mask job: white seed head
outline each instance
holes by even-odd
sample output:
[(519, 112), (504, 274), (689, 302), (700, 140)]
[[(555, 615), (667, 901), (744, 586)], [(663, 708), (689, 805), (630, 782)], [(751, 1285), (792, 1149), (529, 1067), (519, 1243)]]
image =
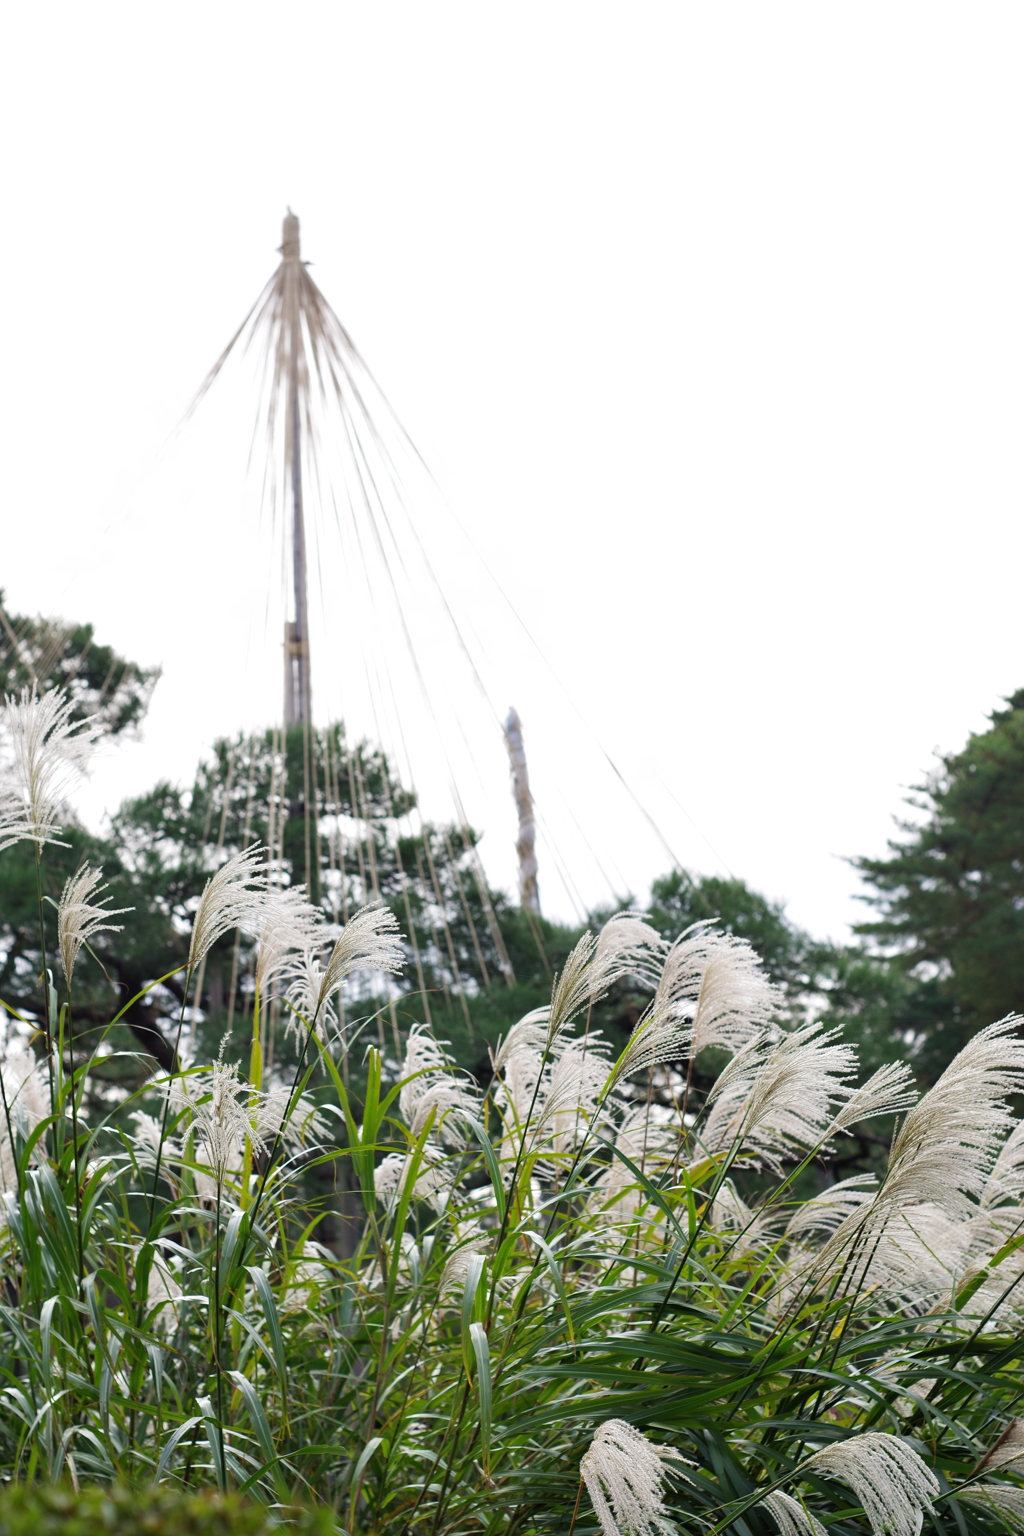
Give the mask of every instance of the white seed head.
[(107, 887), (101, 886), (102, 872), (85, 865), (66, 882), (58, 907), (58, 943), (66, 979), (70, 983), (75, 963), (83, 945), (89, 942), (96, 933), (104, 931), (121, 932), (124, 925), (114, 925), (109, 919), (135, 909), (112, 909), (89, 898), (99, 895)]
[(638, 1021), (624, 1050), (615, 1065), (615, 1082), (647, 1070), (657, 1064), (681, 1061), (690, 1054), (692, 1034), (690, 1023), (672, 1008), (659, 1012), (655, 1002)]
[(604, 924), (600, 932), (591, 968), (590, 994), (593, 1001), (606, 990), (605, 978), (620, 979), (627, 975), (653, 990), (657, 986), (669, 946), (640, 913), (624, 912), (616, 914)]
[(815, 1231), (830, 1233), (848, 1216), (873, 1199), (877, 1183), (876, 1175), (868, 1173), (856, 1175), (830, 1186), (818, 1195), (804, 1201), (796, 1208), (785, 1229), (785, 1236), (790, 1239)]
[(1024, 1122), (1020, 1120), (1003, 1144), (983, 1190), (979, 1202), (983, 1209), (993, 1209), (1010, 1201), (1019, 1202), (1024, 1192)]
[(669, 951), (651, 1009), (654, 1016), (686, 1021), (692, 1033), (692, 1054), (716, 1045), (734, 1052), (763, 1031), (773, 1020), (782, 1002), (782, 990), (770, 982), (758, 956), (747, 941), (716, 931), (707, 920), (688, 927)]
[(260, 865), (262, 850), (258, 843), (226, 860), (209, 880), (202, 894), (194, 921), (188, 961), (189, 970), (194, 971), (213, 945), (225, 933), (237, 927), (250, 934), (258, 931), (266, 901), (266, 872)]
[(189, 1125), (196, 1136), (196, 1161), (209, 1164), (218, 1185), (223, 1183), (226, 1173), (240, 1167), (246, 1137), (257, 1152), (266, 1151), (264, 1140), (258, 1129), (258, 1111), (262, 1097), (250, 1085), (239, 1080), (238, 1066), (217, 1060), (209, 1070), (170, 1079), (171, 1104), (175, 1109), (184, 1108), (189, 1111)]
[[(546, 1043), (550, 1045), (583, 1007), (595, 999), (591, 989), (592, 978), (591, 967), (597, 948), (597, 942), (592, 934), (587, 931), (566, 958), (561, 972), (554, 979), (549, 1010)], [(610, 979), (600, 991), (607, 990)]]
[(765, 1496), (761, 1504), (768, 1508), (778, 1525), (780, 1536), (827, 1536), (827, 1529), (795, 1499), (778, 1490)]
[(667, 1460), (693, 1465), (672, 1449), (654, 1444), (633, 1426), (623, 1420), (611, 1419), (600, 1425), (580, 1463), (580, 1472), (605, 1536), (656, 1536), (660, 1523), (668, 1514), (662, 1496)]
[(871, 1432), (838, 1441), (811, 1456), (802, 1466), (841, 1479), (850, 1485), (860, 1502), (876, 1536), (919, 1536), (925, 1513), (933, 1513), (932, 1499), (941, 1492), (938, 1479), (914, 1449), (894, 1435)]
[(822, 1271), (838, 1260), (861, 1232), (879, 1230), (899, 1210), (933, 1204), (957, 1221), (973, 1218), (998, 1159), (1001, 1142), (1015, 1124), (1004, 1102), (1009, 1095), (1024, 1091), (1024, 1042), (1015, 1035), (1022, 1021), (1016, 1014), (980, 1031), (965, 1046), (934, 1085), (908, 1113), (894, 1141), (886, 1176), (874, 1200), (844, 1220), (818, 1257)]
[(336, 1030), (338, 1019), (334, 1001), (329, 998), (320, 1003), (324, 980), (324, 972), (317, 949), (308, 949), (291, 959), (286, 976), (286, 997), (291, 1006), (287, 1015), (286, 1032), (289, 1036), (307, 1029), (315, 1022), (317, 1035), (328, 1045)]
[(1015, 1532), (1024, 1531), (1024, 1489), (1010, 1484), (983, 1483), (974, 1485), (966, 1490), (955, 1495), (958, 1500), (962, 1500), (979, 1505), (1003, 1520)]
[(337, 991), (346, 977), (357, 970), (367, 969), (400, 974), (405, 964), (405, 954), (400, 940), (398, 923), (389, 908), (377, 905), (363, 908), (349, 920), (336, 941), (324, 970), (317, 1010), (323, 1007)]
[(1024, 1455), (1024, 1419), (1014, 1417), (986, 1453), (978, 1465), (976, 1471), (991, 1471), (1009, 1462), (1019, 1461)]
[[(0, 1067), (11, 1126), (25, 1136), (29, 1135), (50, 1112), (49, 1095), (38, 1060), (29, 1050), (16, 1047), (8, 1052)], [(15, 1154), (8, 1133), (7, 1116), (0, 1113), (0, 1174), (4, 1191), (14, 1190), (17, 1180)]]
[(875, 1117), (899, 1113), (913, 1106), (917, 1099), (917, 1092), (913, 1084), (913, 1074), (905, 1062), (894, 1062), (881, 1066), (864, 1085), (854, 1091), (837, 1115), (829, 1131), (829, 1135), (845, 1130), (850, 1126)]
[(834, 1043), (839, 1030), (824, 1032), (817, 1022), (787, 1034), (773, 1044), (762, 1038), (741, 1048), (719, 1076), (708, 1098), (710, 1110), (701, 1139), (706, 1150), (714, 1155), (739, 1142), (741, 1149), (740, 1161), (753, 1166), (765, 1165), (778, 1169), (788, 1155), (817, 1146), (827, 1132), (835, 1101), (849, 1094), (842, 1080), (852, 1072), (856, 1058), (851, 1047)]
[(309, 904), (304, 887), (298, 886), (268, 892), (264, 899), (257, 932), (257, 948), (255, 980), (263, 998), (266, 994), (297, 952), (305, 953), (318, 947), (317, 941), (323, 942), (323, 913)]
[(17, 697), (7, 696), (3, 710), (2, 746), (6, 759), (4, 776), (6, 787), (2, 808), (8, 829), (3, 834), (10, 843), (25, 835), (40, 845), (59, 841), (60, 821), (70, 787), (84, 774), (103, 727), (94, 720), (74, 721), (74, 702), (60, 690), (51, 690), (40, 697), (26, 688)]

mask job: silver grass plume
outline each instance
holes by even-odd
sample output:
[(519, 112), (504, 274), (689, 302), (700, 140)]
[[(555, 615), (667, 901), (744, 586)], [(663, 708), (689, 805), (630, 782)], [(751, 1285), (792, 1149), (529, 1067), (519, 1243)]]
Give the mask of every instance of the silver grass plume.
[(603, 1053), (605, 1044), (592, 1032), (588, 1037), (571, 1041), (550, 1069), (540, 1118), (542, 1127), (551, 1137), (550, 1149), (558, 1155), (571, 1150), (590, 1127), (609, 1075), (609, 1064)]
[(949, 1209), (962, 1209), (966, 1194), (981, 1197), (1000, 1137), (1015, 1124), (1004, 1102), (1007, 1096), (1024, 1091), (1024, 1040), (1011, 1037), (1023, 1021), (1020, 1015), (1012, 1015), (982, 1030), (968, 1042), (932, 1088), (908, 1114), (894, 1142), (886, 1182), (926, 1185), (918, 1198), (943, 1198), (932, 1190), (933, 1181), (951, 1180), (961, 1199), (952, 1199)]
[(323, 943), (323, 913), (308, 902), (304, 887), (296, 886), (268, 892), (264, 900), (257, 931), (257, 947), (255, 981), (262, 997), (266, 996), (273, 984), (284, 971), (296, 953), (306, 953)]
[(257, 1127), (257, 1107), (260, 1097), (250, 1085), (239, 1080), (237, 1065), (217, 1060), (208, 1071), (173, 1077), (169, 1082), (171, 1105), (176, 1110), (188, 1110), (190, 1128), (196, 1133), (196, 1157), (199, 1162), (208, 1161), (218, 1185), (222, 1184), (227, 1172), (240, 1164), (246, 1137), (256, 1151), (262, 1153), (267, 1149)]
[(290, 1006), (286, 1027), (286, 1034), (298, 1033), (303, 1026), (308, 1027), (316, 1021), (316, 1032), (326, 1045), (337, 1027), (337, 1011), (331, 998), (320, 1004), (324, 978), (324, 969), (320, 962), (318, 950), (311, 948), (292, 958), (286, 974), (287, 986), (285, 995)]
[(872, 1118), (900, 1113), (914, 1104), (918, 1098), (911, 1070), (905, 1062), (894, 1062), (881, 1066), (864, 1085), (854, 1091), (836, 1116), (827, 1134), (831, 1135), (845, 1130), (850, 1126)]
[(531, 1011), (510, 1028), (508, 1036), (500, 1039), (492, 1056), (492, 1062), (495, 1073), (501, 1073), (512, 1057), (524, 1051), (536, 1051), (538, 1062), (542, 1056), (547, 1039), (547, 1023), (549, 1012), (547, 1006)]
[(485, 1258), (487, 1246), (486, 1237), (482, 1232), (471, 1236), (466, 1242), (451, 1253), (445, 1264), (439, 1287), (439, 1296), (442, 1297), (451, 1291), (463, 1292), (473, 1260)]
[(668, 946), (666, 942), (639, 912), (622, 912), (615, 915), (604, 924), (600, 932), (591, 968), (591, 997), (594, 1001), (605, 989), (604, 978), (611, 973), (615, 980), (627, 973), (652, 990), (657, 987), (663, 968)]
[[(6, 770), (7, 787), (3, 806), (9, 842), (24, 836), (41, 845), (57, 842), (61, 828), (59, 821), (70, 787), (85, 771), (103, 727), (97, 721), (73, 719), (74, 702), (59, 690), (51, 690), (40, 697), (26, 688), (18, 697), (7, 696), (3, 710), (4, 745), (9, 758)], [(26, 831), (16, 834), (18, 814)]]
[(770, 1209), (759, 1210), (748, 1206), (739, 1194), (732, 1180), (726, 1179), (715, 1197), (710, 1219), (713, 1227), (724, 1233), (734, 1232), (738, 1235), (730, 1247), (730, 1252), (740, 1255), (750, 1251), (774, 1236), (781, 1219), (779, 1213)]
[(781, 1006), (782, 990), (770, 982), (756, 953), (745, 940), (715, 932), (706, 920), (687, 929), (669, 951), (653, 1001), (637, 1025), (616, 1068), (616, 1078), (632, 1076), (655, 1065), (694, 1056), (709, 1046), (719, 1046), (735, 1053), (764, 1033)]
[(1019, 1201), (1024, 1191), (1024, 1121), (1020, 1121), (1003, 1144), (982, 1192), (979, 1203), (983, 1209), (993, 1209), (1011, 1200)]
[(760, 1503), (770, 1511), (778, 1526), (781, 1536), (828, 1536), (826, 1528), (794, 1498), (780, 1491), (775, 1491), (765, 1496)]
[[(597, 979), (591, 975), (591, 967), (597, 948), (597, 942), (592, 934), (587, 931), (567, 957), (561, 971), (554, 979), (547, 1020), (546, 1045), (550, 1046), (561, 1032), (581, 1009), (606, 990), (611, 981), (607, 980), (598, 994), (592, 993), (592, 981), (597, 986)], [(612, 973), (606, 969), (606, 977)]]
[(114, 909), (89, 899), (100, 894), (107, 887), (100, 885), (102, 871), (86, 865), (66, 881), (58, 906), (58, 942), (64, 973), (69, 985), (77, 958), (83, 945), (89, 942), (95, 934), (105, 931), (121, 932), (124, 926), (114, 924), (108, 919), (135, 910), (131, 908)]
[(652, 1006), (637, 1023), (626, 1046), (615, 1065), (613, 1078), (616, 1082), (646, 1070), (656, 1065), (680, 1060), (690, 1054), (691, 1032), (689, 1023), (671, 1011), (657, 1013)]
[(692, 1054), (716, 1044), (734, 1053), (765, 1029), (775, 1017), (782, 1000), (782, 991), (769, 980), (757, 955), (747, 941), (715, 931), (706, 920), (688, 927), (669, 951), (651, 1008), (652, 1015), (687, 1021), (692, 1035)]
[(295, 1147), (322, 1142), (328, 1131), (328, 1123), (313, 1099), (303, 1093), (293, 1098), (293, 1087), (280, 1081), (276, 1081), (259, 1095), (250, 1094), (249, 1116), (258, 1140), (270, 1145), (279, 1137), (286, 1146)]
[(1018, 1461), (1024, 1456), (1024, 1419), (1015, 1416), (1010, 1422), (983, 1457), (976, 1467), (975, 1472), (991, 1471), (1008, 1463)]
[(834, 1101), (849, 1094), (842, 1080), (854, 1070), (855, 1054), (851, 1047), (834, 1043), (839, 1029), (822, 1033), (822, 1024), (814, 1023), (785, 1035), (772, 1047), (763, 1039), (750, 1042), (727, 1064), (708, 1096), (709, 1113), (701, 1138), (705, 1151), (716, 1156), (736, 1144), (740, 1163), (777, 1168), (794, 1149), (809, 1149), (821, 1143), (829, 1125)]
[[(11, 1126), (27, 1137), (50, 1112), (49, 1094), (45, 1085), (38, 1060), (29, 1050), (17, 1047), (8, 1051), (0, 1067)], [(0, 1115), (0, 1175), (4, 1191), (13, 1191), (17, 1182), (15, 1150), (10, 1141), (6, 1115)]]
[[(615, 1149), (650, 1175), (672, 1160), (677, 1147), (679, 1134), (676, 1123), (659, 1123), (646, 1105), (630, 1110), (622, 1120), (615, 1137)], [(619, 1223), (632, 1221), (647, 1198), (639, 1188), (635, 1174), (620, 1157), (614, 1155), (608, 1165), (597, 1178), (589, 1203), (591, 1210), (604, 1223)]]
[(18, 842), (30, 838), (32, 834), (32, 825), (27, 816), (24, 804), (21, 798), (6, 780), (0, 780), (0, 853)]
[(793, 1239), (812, 1231), (831, 1232), (849, 1215), (872, 1200), (878, 1180), (873, 1173), (855, 1175), (828, 1187), (818, 1195), (800, 1203), (787, 1224), (784, 1234), (787, 1239)]
[(580, 1472), (605, 1536), (655, 1536), (668, 1512), (663, 1501), (663, 1485), (666, 1474), (666, 1460), (693, 1465), (672, 1448), (656, 1445), (629, 1423), (619, 1419), (610, 1419), (599, 1427), (580, 1463)]
[(869, 1432), (836, 1442), (813, 1455), (801, 1465), (801, 1472), (812, 1470), (839, 1478), (849, 1484), (860, 1502), (876, 1536), (919, 1536), (925, 1512), (933, 1513), (932, 1499), (940, 1493), (940, 1484), (932, 1471), (910, 1445), (891, 1434)]
[(1024, 1489), (1013, 1485), (984, 1483), (974, 1485), (962, 1492), (957, 1492), (954, 1497), (980, 1506), (999, 1517), (1012, 1531), (1019, 1532), (1024, 1531)]
[(758, 956), (748, 942), (730, 934), (708, 934), (706, 938), (707, 950), (692, 1022), (692, 1054), (696, 1055), (706, 1047), (716, 1046), (735, 1052), (769, 1025), (777, 1014), (783, 1001), (782, 989), (770, 981)]
[(512, 1125), (506, 1115), (506, 1143), (510, 1137), (514, 1126), (523, 1127), (540, 1097), (539, 1086), (544, 1071), (547, 1034), (548, 1008), (542, 1008), (530, 1012), (512, 1026), (504, 1040), (500, 1040), (492, 1058), (495, 1074), (501, 1079), (496, 1102), (510, 1111)]
[(194, 920), (188, 960), (189, 972), (195, 970), (217, 939), (234, 928), (239, 928), (250, 934), (258, 930), (266, 902), (266, 870), (260, 866), (262, 846), (257, 843), (231, 857), (215, 873), (204, 888)]
[(334, 945), (324, 970), (317, 1006), (317, 1013), (338, 990), (347, 976), (361, 968), (393, 973), (400, 973), (405, 964), (405, 955), (399, 936), (398, 924), (392, 912), (384, 905), (367, 906), (355, 913), (342, 930)]
[(465, 1121), (478, 1118), (478, 1104), (467, 1080), (454, 1075), (438, 1043), (421, 1023), (410, 1030), (401, 1076), (403, 1080), (399, 1098), (400, 1111), (415, 1139), (421, 1134), (432, 1112), (434, 1116), (433, 1134), (452, 1146), (462, 1146), (465, 1140)]
[[(416, 1179), (412, 1189), (412, 1198), (430, 1200), (437, 1209), (443, 1209), (451, 1187), (459, 1173), (440, 1149), (428, 1141), (423, 1147)], [(411, 1167), (411, 1159), (405, 1153), (388, 1153), (373, 1172), (376, 1197), (390, 1211), (396, 1206), (404, 1190)]]
[(893, 1143), (886, 1174), (875, 1200), (846, 1219), (821, 1251), (818, 1262), (824, 1271), (866, 1230), (878, 1230), (899, 1209), (934, 1204), (956, 1220), (972, 1218), (997, 1158), (1000, 1141), (1015, 1123), (1005, 1105), (1006, 1096), (1024, 1091), (1024, 1041), (1012, 1037), (1022, 1019), (1014, 1014), (976, 1033), (932, 1087), (908, 1113)]

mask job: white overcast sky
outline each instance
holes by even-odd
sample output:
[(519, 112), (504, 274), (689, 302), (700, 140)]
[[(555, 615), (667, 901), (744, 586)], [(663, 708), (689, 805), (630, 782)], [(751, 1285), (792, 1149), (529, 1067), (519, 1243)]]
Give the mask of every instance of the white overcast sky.
[[(163, 774), (184, 781), (215, 735), (271, 723), (280, 707), (280, 568), (245, 470), (252, 402), (240, 371), (176, 437), (173, 431), (197, 386), (273, 269), (286, 204), (301, 216), (304, 252), (444, 492), (410, 505), (452, 608), (482, 661), (489, 707), (467, 678), (455, 640), (423, 610), (417, 644), (446, 718), (456, 773), (494, 880), (511, 883), (514, 819), (494, 712), (519, 706), (542, 820), (541, 894), (554, 916), (629, 887), (641, 899), (670, 856), (605, 765), (604, 745), (684, 865), (743, 876), (816, 933), (841, 937), (859, 913), (848, 855), (882, 850), (905, 791), (1024, 680), (1021, 622), (1024, 12), (1018, 4), (676, 4), (94, 3), (7, 7), (0, 42), (4, 207), (3, 531), (0, 578), (12, 608), (92, 620), (101, 639), (164, 671), (142, 741), (103, 760), (81, 804), (90, 820)], [(314, 694), (321, 718), (343, 707), (368, 732), (367, 671), (391, 676), (427, 810), (446, 815), (445, 770), (405, 686), (396, 630), (325, 523), (314, 609)], [(535, 647), (484, 572), (498, 578)]]

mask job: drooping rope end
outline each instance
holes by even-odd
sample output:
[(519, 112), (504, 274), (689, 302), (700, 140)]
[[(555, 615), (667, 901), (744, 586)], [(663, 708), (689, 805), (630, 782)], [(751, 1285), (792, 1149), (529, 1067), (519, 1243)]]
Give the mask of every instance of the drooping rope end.
[(285, 261), (298, 261), (300, 257), (300, 250), (299, 219), (289, 209), (282, 224), (282, 240), (281, 253)]

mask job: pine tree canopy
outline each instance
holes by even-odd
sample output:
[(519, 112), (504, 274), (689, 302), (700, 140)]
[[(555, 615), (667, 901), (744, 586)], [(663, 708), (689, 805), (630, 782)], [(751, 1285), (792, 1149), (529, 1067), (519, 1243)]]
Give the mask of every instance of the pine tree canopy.
[(867, 898), (881, 915), (857, 929), (891, 954), (913, 985), (905, 1000), (905, 1028), (921, 1035), (921, 1056), (943, 1065), (978, 1028), (1013, 1011), (1024, 1011), (1024, 688), (991, 714), (991, 727), (971, 736), (962, 750), (941, 758), (939, 767), (908, 801), (924, 819), (899, 823), (903, 837), (890, 843), (888, 857), (853, 861), (874, 892)]

